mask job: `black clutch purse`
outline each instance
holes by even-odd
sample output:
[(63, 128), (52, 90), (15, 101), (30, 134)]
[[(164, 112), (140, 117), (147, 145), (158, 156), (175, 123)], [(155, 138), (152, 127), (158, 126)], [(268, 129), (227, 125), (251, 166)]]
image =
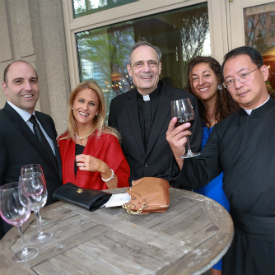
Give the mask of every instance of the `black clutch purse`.
[(69, 182), (57, 189), (53, 194), (53, 199), (59, 200), (74, 204), (90, 211), (94, 211), (96, 210), (106, 203), (112, 195), (113, 194), (103, 192), (103, 191), (92, 189), (83, 189), (74, 184)]

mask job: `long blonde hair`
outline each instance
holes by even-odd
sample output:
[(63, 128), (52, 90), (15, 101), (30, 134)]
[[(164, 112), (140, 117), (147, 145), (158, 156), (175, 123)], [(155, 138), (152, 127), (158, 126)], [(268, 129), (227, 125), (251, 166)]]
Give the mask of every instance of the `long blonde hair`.
[(77, 129), (76, 128), (75, 118), (73, 114), (73, 110), (72, 109), (74, 101), (79, 92), (85, 89), (90, 89), (94, 91), (97, 95), (99, 99), (98, 110), (98, 114), (94, 118), (92, 122), (90, 132), (91, 134), (98, 130), (97, 136), (99, 136), (103, 133), (108, 133), (114, 135), (120, 142), (120, 134), (114, 129), (110, 127), (104, 127), (106, 114), (105, 99), (104, 94), (100, 86), (96, 82), (92, 81), (86, 81), (77, 85), (70, 95), (68, 107), (68, 127), (64, 135), (60, 140), (65, 139), (72, 139), (76, 142), (75, 134)]

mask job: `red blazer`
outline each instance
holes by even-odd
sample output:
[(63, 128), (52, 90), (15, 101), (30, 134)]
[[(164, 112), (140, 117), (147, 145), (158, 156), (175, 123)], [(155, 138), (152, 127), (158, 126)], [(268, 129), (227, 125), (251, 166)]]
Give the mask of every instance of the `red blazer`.
[[(130, 168), (125, 158), (120, 145), (116, 137), (110, 134), (103, 133), (98, 138), (96, 130), (95, 134), (90, 136), (84, 149), (83, 154), (90, 155), (103, 161), (112, 169), (113, 169), (118, 179), (118, 188), (123, 187), (128, 187), (129, 185)], [(108, 189), (106, 183), (102, 181), (101, 176), (99, 172), (82, 171), (78, 169), (76, 176), (74, 172), (75, 154), (75, 142), (71, 139), (64, 139), (60, 140), (63, 135), (62, 134), (59, 138), (59, 147), (61, 157), (62, 165), (62, 174), (63, 184), (70, 182), (75, 184), (82, 188), (95, 189), (100, 190), (104, 189)]]

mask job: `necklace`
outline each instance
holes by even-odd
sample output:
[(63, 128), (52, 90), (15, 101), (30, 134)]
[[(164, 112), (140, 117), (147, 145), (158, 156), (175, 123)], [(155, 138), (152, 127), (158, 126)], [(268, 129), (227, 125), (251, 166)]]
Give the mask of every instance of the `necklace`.
[(208, 114), (210, 125), (214, 119), (214, 116), (212, 117)]
[(91, 134), (89, 134), (83, 137), (79, 137), (76, 133), (75, 136), (75, 137), (80, 140), (83, 140), (89, 137)]

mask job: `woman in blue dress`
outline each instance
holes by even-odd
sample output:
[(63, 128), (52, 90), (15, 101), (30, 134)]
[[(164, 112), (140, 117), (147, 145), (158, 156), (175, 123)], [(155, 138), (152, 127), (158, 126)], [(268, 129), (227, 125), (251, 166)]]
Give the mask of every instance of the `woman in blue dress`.
[[(200, 115), (202, 122), (203, 131), (202, 142), (202, 147), (205, 145), (208, 138), (212, 131), (214, 125), (228, 116), (235, 111), (239, 109), (239, 105), (234, 101), (228, 91), (222, 86), (222, 72), (221, 67), (218, 61), (211, 57), (197, 56), (190, 61), (188, 68), (188, 90), (197, 97)], [(223, 183), (222, 181), (223, 175), (222, 172), (219, 176), (212, 180), (209, 184), (194, 191), (206, 196), (216, 201), (229, 211), (229, 203), (223, 191)], [(211, 275), (222, 275), (222, 260), (221, 260), (210, 269)]]

